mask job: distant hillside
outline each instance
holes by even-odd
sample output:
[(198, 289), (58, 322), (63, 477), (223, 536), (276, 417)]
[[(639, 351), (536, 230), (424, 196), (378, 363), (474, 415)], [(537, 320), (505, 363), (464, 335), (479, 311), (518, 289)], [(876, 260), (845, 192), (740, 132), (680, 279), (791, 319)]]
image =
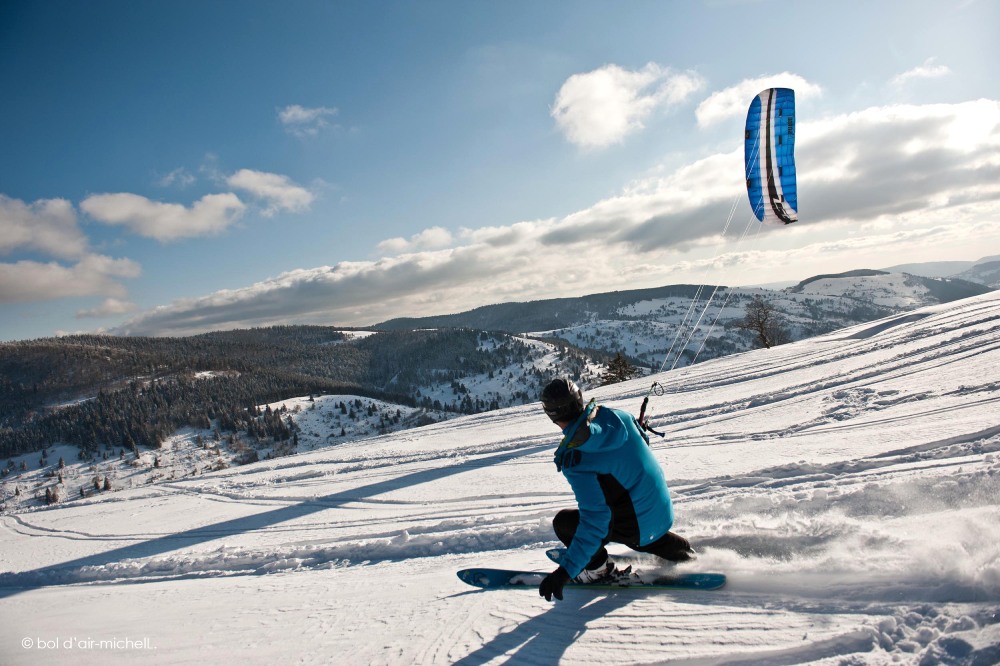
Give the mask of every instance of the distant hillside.
[[(592, 357), (562, 345), (520, 339), (505, 334), (456, 329), (382, 332), (366, 336), (351, 336), (330, 327), (290, 326), (214, 333), (184, 338), (137, 338), (106, 336), (77, 336), (0, 344), (0, 458), (36, 450), (58, 443), (72, 444), (91, 455), (102, 446), (133, 451), (137, 447), (158, 447), (179, 427), (245, 431), (254, 441), (292, 436), (281, 419), (262, 422), (253, 411), (258, 405), (310, 394), (339, 394), (367, 397), (414, 408), (461, 415), (533, 401), (544, 382), (556, 374), (571, 374), (588, 381), (598, 368)], [(464, 382), (481, 387), (475, 393)]]
[[(707, 302), (715, 289), (721, 293), (740, 293), (754, 291), (750, 289), (730, 289), (726, 287), (687, 285), (674, 285), (656, 288), (599, 293), (573, 298), (564, 298), (490, 305), (459, 313), (415, 318), (397, 318), (380, 323), (372, 327), (378, 330), (465, 328), (501, 331), (515, 333), (553, 331), (600, 320), (647, 320), (649, 315), (630, 312), (630, 307), (638, 303), (681, 301), (687, 306), (697, 294), (701, 303)], [(903, 290), (922, 286), (931, 296), (925, 303), (948, 302), (984, 293), (990, 289), (971, 281), (933, 279), (910, 275), (910, 285)], [(888, 275), (887, 271), (861, 269), (838, 274), (814, 276), (784, 290), (757, 289), (766, 292), (800, 294), (809, 293), (808, 285), (831, 279), (840, 280), (836, 289), (865, 292), (863, 286), (857, 289), (845, 282), (855, 279), (873, 278)]]
[[(621, 353), (642, 372), (683, 366), (751, 349), (755, 337), (738, 325), (752, 299), (762, 298), (774, 307), (791, 342), (924, 306), (982, 294), (991, 288), (965, 280), (932, 278), (862, 269), (841, 274), (815, 276), (784, 290), (683, 285), (486, 306), (465, 313), (387, 321), (367, 333), (320, 326), (288, 326), (220, 332), (182, 338), (76, 336), (0, 344), (0, 457), (21, 454), (61, 443), (79, 447), (83, 456), (161, 447), (183, 427), (240, 440), (233, 455), (252, 457), (251, 452), (293, 452), (298, 435), (283, 415), (261, 414), (258, 407), (304, 396), (339, 394), (402, 407), (398, 416), (381, 406), (372, 433), (416, 423), (533, 402), (546, 381), (559, 373), (574, 376), (586, 387), (597, 385), (611, 356)], [(976, 266), (980, 278), (994, 275), (999, 267), (988, 262)], [(363, 436), (355, 428), (342, 437)], [(330, 435), (317, 431), (320, 442)]]
[[(926, 290), (932, 302), (945, 303), (986, 293), (992, 288), (971, 281), (954, 278), (932, 278), (916, 275), (904, 274), (905, 278), (903, 284), (908, 287), (922, 288)], [(880, 276), (890, 276), (895, 274), (886, 271), (864, 270), (857, 270), (834, 275), (822, 275), (807, 279), (795, 286), (786, 290), (791, 293), (808, 293), (810, 285), (827, 280), (835, 279), (843, 283), (854, 278), (876, 278)], [(848, 294), (850, 290), (843, 290), (838, 287), (835, 291), (840, 294)], [(875, 280), (872, 284), (879, 284), (881, 281)]]
[(925, 277), (946, 278), (957, 278), (994, 287), (1000, 287), (1000, 279), (995, 275), (996, 267), (991, 270), (983, 267), (985, 265), (1000, 262), (1000, 255), (984, 257), (974, 261), (947, 261), (927, 262), (898, 265), (881, 269), (887, 272), (906, 273)]
[(820, 281), (833, 278), (840, 279), (863, 277), (871, 277), (888, 274), (888, 271), (881, 271), (866, 269), (861, 269), (837, 274), (828, 274), (815, 276), (802, 281), (796, 285), (785, 290), (791, 293), (803, 293), (807, 285)]
[(443, 316), (392, 320), (376, 326), (381, 329), (414, 328), (478, 327), (562, 339), (582, 349), (609, 353), (624, 352), (634, 363), (650, 368), (679, 366), (750, 349), (750, 337), (734, 325), (743, 317), (746, 304), (756, 295), (763, 295), (784, 315), (792, 340), (797, 340), (926, 305), (950, 301), (990, 291), (988, 287), (961, 280), (943, 280), (864, 269), (839, 274), (814, 276), (784, 290), (681, 285), (650, 289), (602, 293), (579, 297), (485, 306), (466, 312)]
[(885, 272), (904, 273), (926, 277), (934, 277), (941, 278), (954, 276), (974, 266), (976, 262), (970, 261), (941, 261), (939, 262), (927, 262), (897, 265), (881, 269)]
[(919, 276), (910, 276), (928, 289), (932, 296), (940, 302), (946, 303), (993, 291), (993, 287), (967, 280), (957, 278), (957, 277), (941, 279), (928, 278)]
[(979, 263), (955, 276), (964, 280), (989, 286), (993, 288), (1000, 288), (1000, 260)]
[[(548, 299), (536, 301), (508, 303), (485, 306), (461, 313), (415, 318), (397, 318), (378, 324), (373, 328), (385, 330), (443, 328), (473, 328), (518, 333), (549, 330), (593, 319), (599, 319), (614, 315), (624, 307), (639, 301), (672, 298), (693, 299), (700, 289), (698, 285), (674, 285), (656, 288), (609, 292), (571, 298)], [(702, 299), (707, 299), (710, 291), (702, 288)]]

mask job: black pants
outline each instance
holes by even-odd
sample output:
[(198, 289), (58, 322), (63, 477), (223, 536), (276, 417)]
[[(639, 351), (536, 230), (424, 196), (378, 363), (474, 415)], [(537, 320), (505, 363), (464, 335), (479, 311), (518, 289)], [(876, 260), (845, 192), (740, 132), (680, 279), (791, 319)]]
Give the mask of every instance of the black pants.
[[(603, 565), (608, 556), (605, 546), (608, 542), (621, 543), (638, 552), (649, 553), (673, 562), (682, 562), (692, 559), (694, 553), (687, 539), (669, 531), (659, 539), (645, 546), (638, 545), (639, 535), (616, 531), (613, 515), (608, 535), (603, 539), (601, 547), (585, 568), (594, 569)], [(580, 514), (577, 509), (559, 511), (553, 520), (553, 527), (558, 538), (568, 547), (574, 536), (579, 524)]]

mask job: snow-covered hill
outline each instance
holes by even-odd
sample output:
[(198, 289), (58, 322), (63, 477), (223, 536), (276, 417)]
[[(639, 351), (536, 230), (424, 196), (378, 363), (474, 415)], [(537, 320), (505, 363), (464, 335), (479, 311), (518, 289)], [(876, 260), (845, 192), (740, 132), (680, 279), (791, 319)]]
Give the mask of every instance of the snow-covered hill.
[(431, 384), (422, 389), (420, 399), (429, 398), (437, 402), (458, 407), (479, 401), (482, 409), (492, 409), (524, 404), (535, 400), (536, 395), (547, 379), (561, 373), (571, 372), (580, 378), (582, 386), (598, 385), (603, 367), (584, 354), (568, 354), (559, 346), (552, 343), (520, 336), (511, 337), (484, 334), (481, 336), (479, 348), (487, 353), (516, 343), (523, 351), (506, 364), (486, 372), (445, 380)]
[(925, 278), (906, 274), (861, 270), (835, 275), (817, 276), (780, 291), (758, 288), (706, 288), (694, 297), (674, 296), (630, 302), (611, 312), (556, 329), (534, 334), (561, 338), (581, 347), (623, 352), (649, 368), (674, 368), (750, 349), (753, 337), (737, 329), (735, 324), (744, 317), (746, 304), (756, 296), (762, 297), (783, 315), (791, 340), (800, 340), (884, 316), (982, 293), (985, 289), (976, 284), (959, 281)]
[(883, 269), (888, 272), (905, 273), (920, 276), (939, 278), (955, 278), (989, 286), (995, 288), (1000, 288), (1000, 256), (988, 256), (975, 261), (944, 261), (899, 265)]
[[(466, 313), (392, 324), (444, 326), (435, 330), (342, 331), (323, 327), (282, 327), (210, 334), (190, 339), (163, 339), (149, 345), (107, 336), (77, 336), (72, 340), (0, 345), (5, 361), (0, 385), (6, 386), (0, 426), (0, 513), (44, 501), (43, 492), (57, 492), (59, 501), (78, 498), (101, 486), (128, 487), (315, 448), (316, 442), (333, 443), (407, 429), (414, 424), (530, 403), (549, 377), (570, 372), (586, 387), (602, 384), (605, 363), (621, 351), (644, 372), (677, 368), (750, 349), (755, 336), (737, 326), (752, 299), (762, 297), (782, 314), (788, 339), (799, 340), (925, 305), (948, 302), (987, 291), (988, 287), (965, 281), (861, 270), (812, 278), (782, 290), (681, 285), (485, 307)], [(364, 411), (338, 427), (331, 418), (307, 442), (290, 434), (302, 408), (254, 423), (246, 417), (249, 398), (276, 400), (275, 411), (303, 390), (346, 394), (353, 389), (369, 398), (342, 397), (365, 402)], [(560, 324), (557, 328), (530, 329), (528, 337), (510, 331), (539, 323)], [(161, 450), (133, 449), (130, 442), (164, 444)], [(233, 366), (260, 371), (255, 373), (221, 370)], [(69, 441), (85, 449), (84, 453), (61, 446)], [(979, 277), (987, 277), (988, 262), (979, 264)], [(43, 456), (44, 448), (61, 450), (60, 454)], [(199, 385), (198, 377), (210, 380), (210, 390)], [(102, 391), (108, 400), (91, 405)], [(159, 373), (141, 375), (159, 363)], [(63, 457), (67, 467), (54, 466)]]
[(1000, 288), (1000, 260), (986, 262), (980, 263), (954, 276), (962, 279), (982, 284), (995, 288)]
[(269, 459), (412, 428), (455, 417), (454, 413), (405, 406), (355, 395), (325, 395), (299, 397), (260, 406), (260, 411), (271, 410), (295, 424), (294, 438), (280, 443), (270, 439), (255, 441), (241, 433), (222, 433), (216, 428), (182, 428), (166, 439), (159, 449), (140, 449), (138, 454), (108, 446), (100, 455), (84, 457), (77, 446), (55, 444), (44, 451), (14, 456), (4, 464), (6, 473), (0, 482), (0, 513), (11, 513), (28, 510), (53, 503), (75, 502), (99, 494), (191, 477), (262, 459)]
[[(55, 503), (78, 501), (99, 493), (176, 480), (234, 466), (397, 432), (459, 416), (458, 408), (468, 411), (502, 408), (533, 401), (540, 387), (551, 377), (562, 372), (572, 372), (584, 386), (596, 385), (603, 368), (580, 353), (570, 354), (551, 343), (532, 339), (482, 334), (478, 348), (510, 360), (486, 372), (451, 378), (452, 373), (441, 371), (441, 380), (428, 383), (416, 396), (427, 407), (413, 407), (355, 395), (314, 395), (295, 397), (259, 406), (258, 422), (269, 417), (272, 412), (288, 424), (293, 435), (284, 441), (221, 429), (217, 419), (206, 428), (183, 427), (166, 438), (160, 448), (131, 451), (107, 443), (95, 454), (57, 441), (44, 450), (10, 457), (2, 465), (0, 480), (0, 514), (17, 512)], [(208, 377), (218, 373), (200, 372), (196, 377)]]
[(561, 603), (547, 603), (531, 591), (478, 592), (453, 575), (458, 568), (483, 565), (550, 570), (542, 550), (556, 544), (549, 522), (557, 510), (573, 505), (573, 496), (550, 461), (557, 434), (535, 405), (495, 411), (151, 486), (100, 493), (83, 500), (0, 517), (0, 650), (3, 664), (213, 663), (418, 664), (552, 663), (815, 664), (995, 664), (1000, 659), (1000, 297), (994, 293), (945, 305), (938, 305), (772, 349), (740, 354), (589, 392), (602, 403), (636, 411), (653, 378), (667, 390), (651, 402), (654, 424), (668, 433), (652, 445), (670, 481), (678, 518), (675, 530), (692, 539), (700, 558), (682, 569), (726, 571), (730, 582), (722, 591), (674, 593), (568, 591)]

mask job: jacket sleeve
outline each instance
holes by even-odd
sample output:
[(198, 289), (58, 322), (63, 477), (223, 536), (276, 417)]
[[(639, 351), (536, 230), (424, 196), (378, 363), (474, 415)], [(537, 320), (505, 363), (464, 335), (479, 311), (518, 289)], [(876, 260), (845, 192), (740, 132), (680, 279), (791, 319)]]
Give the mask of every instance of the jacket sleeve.
[(567, 471), (566, 476), (575, 495), (580, 515), (580, 522), (561, 564), (572, 577), (576, 577), (585, 567), (601, 547), (609, 531), (612, 514), (606, 503), (605, 498), (596, 474), (583, 472)]

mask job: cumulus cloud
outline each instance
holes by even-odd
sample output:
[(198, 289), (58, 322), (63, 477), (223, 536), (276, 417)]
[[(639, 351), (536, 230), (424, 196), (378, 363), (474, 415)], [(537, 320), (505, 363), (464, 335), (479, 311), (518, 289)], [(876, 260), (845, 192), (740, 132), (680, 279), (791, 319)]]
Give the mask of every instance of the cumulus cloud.
[(550, 113), (559, 128), (569, 141), (583, 148), (603, 148), (623, 140), (625, 136), (643, 128), (643, 122), (655, 109), (679, 104), (705, 85), (699, 74), (691, 72), (676, 72), (650, 62), (642, 69), (633, 71), (611, 64), (593, 71), (574, 75), (565, 81), (558, 93)]
[(822, 95), (821, 87), (809, 82), (799, 75), (785, 72), (780, 74), (745, 80), (731, 87), (713, 93), (697, 107), (696, 114), (699, 127), (705, 127), (732, 117), (745, 117), (751, 99), (763, 90), (774, 87), (794, 88), (798, 100)]
[(892, 79), (891, 83), (893, 86), (900, 87), (915, 79), (937, 78), (949, 75), (952, 71), (947, 66), (934, 64), (937, 58), (929, 58), (921, 65), (896, 76)]
[[(964, 104), (880, 107), (815, 121), (800, 121), (797, 146), (801, 222), (780, 229), (760, 227), (749, 210), (742, 175), (742, 141), (729, 153), (707, 156), (665, 175), (631, 183), (618, 194), (565, 217), (461, 231), (446, 249), (421, 249), (421, 243), (447, 237), (435, 228), (384, 247), (409, 250), (392, 258), (293, 271), (242, 289), (222, 291), (137, 314), (122, 329), (139, 334), (184, 334), (216, 329), (284, 323), (369, 324), (402, 315), (414, 316), (464, 310), (484, 304), (668, 284), (679, 280), (726, 282), (729, 270), (747, 266), (757, 282), (789, 278), (780, 271), (794, 270), (798, 278), (829, 266), (878, 259), (890, 243), (913, 248), (932, 241), (935, 248), (956, 247), (961, 243), (993, 248), (1000, 240), (996, 220), (1000, 214), (1000, 101), (981, 100)], [(740, 246), (736, 239), (752, 229), (757, 249)], [(721, 239), (732, 211), (733, 228)]]
[(29, 204), (0, 194), (0, 254), (9, 254), (16, 251), (46, 255), (68, 263), (27, 259), (0, 264), (0, 304), (51, 300), (65, 297), (100, 296), (125, 297), (126, 291), (119, 279), (137, 277), (141, 271), (138, 264), (128, 259), (117, 259), (92, 253), (88, 248), (88, 242), (77, 224), (76, 213), (71, 203), (62, 199), (39, 200)]
[(875, 108), (826, 120), (800, 129), (801, 148), (796, 157), (800, 192), (800, 215), (819, 220), (848, 218), (862, 220), (920, 210), (941, 212), (966, 200), (1000, 200), (1000, 103), (989, 99), (952, 105), (903, 105)]
[(300, 105), (290, 105), (278, 110), (278, 118), (282, 125), (288, 133), (301, 138), (305, 138), (318, 135), (320, 131), (330, 126), (329, 118), (338, 115), (338, 109), (331, 107), (304, 107)]
[(76, 316), (78, 319), (89, 318), (99, 318), (126, 314), (137, 310), (138, 306), (131, 302), (115, 298), (107, 298), (98, 307), (90, 309), (86, 309), (78, 311)]
[(0, 263), (0, 303), (30, 302), (72, 297), (109, 295), (116, 298), (123, 298), (127, 292), (117, 279), (137, 277), (141, 272), (139, 264), (127, 259), (116, 259), (100, 255), (92, 254), (82, 257), (75, 265), (67, 266), (54, 262), (19, 261), (12, 263)]
[(269, 218), (280, 211), (301, 212), (308, 210), (314, 199), (314, 195), (308, 190), (296, 184), (287, 177), (277, 174), (246, 169), (241, 169), (227, 178), (226, 182), (230, 187), (248, 192), (255, 197), (265, 202), (265, 207), (261, 213)]
[(42, 199), (29, 204), (0, 194), (0, 254), (8, 254), (16, 250), (30, 250), (65, 259), (79, 258), (87, 251), (87, 241), (77, 224), (76, 213), (71, 203), (64, 199)]
[(449, 246), (453, 240), (452, 234), (442, 227), (437, 226), (425, 230), (414, 235), (407, 239), (400, 237), (388, 239), (378, 244), (379, 251), (389, 254), (400, 254), (419, 250), (443, 248)]
[(450, 287), (456, 281), (473, 281), (480, 273), (480, 254), (476, 249), (464, 248), (459, 250), (430, 252), (371, 262), (344, 262), (331, 267), (292, 271), (242, 289), (220, 291), (202, 298), (183, 300), (149, 311), (123, 324), (120, 332), (132, 334), (177, 334), (222, 328), (265, 325), (288, 321), (290, 316), (301, 322), (330, 322), (331, 309), (350, 318), (378, 317), (401, 306), (407, 298)]
[(180, 204), (157, 202), (136, 194), (125, 193), (89, 195), (80, 205), (81, 209), (97, 221), (107, 224), (124, 226), (136, 234), (165, 242), (184, 238), (218, 234), (235, 222), (245, 210), (245, 206), (234, 193), (208, 194), (188, 208)]

